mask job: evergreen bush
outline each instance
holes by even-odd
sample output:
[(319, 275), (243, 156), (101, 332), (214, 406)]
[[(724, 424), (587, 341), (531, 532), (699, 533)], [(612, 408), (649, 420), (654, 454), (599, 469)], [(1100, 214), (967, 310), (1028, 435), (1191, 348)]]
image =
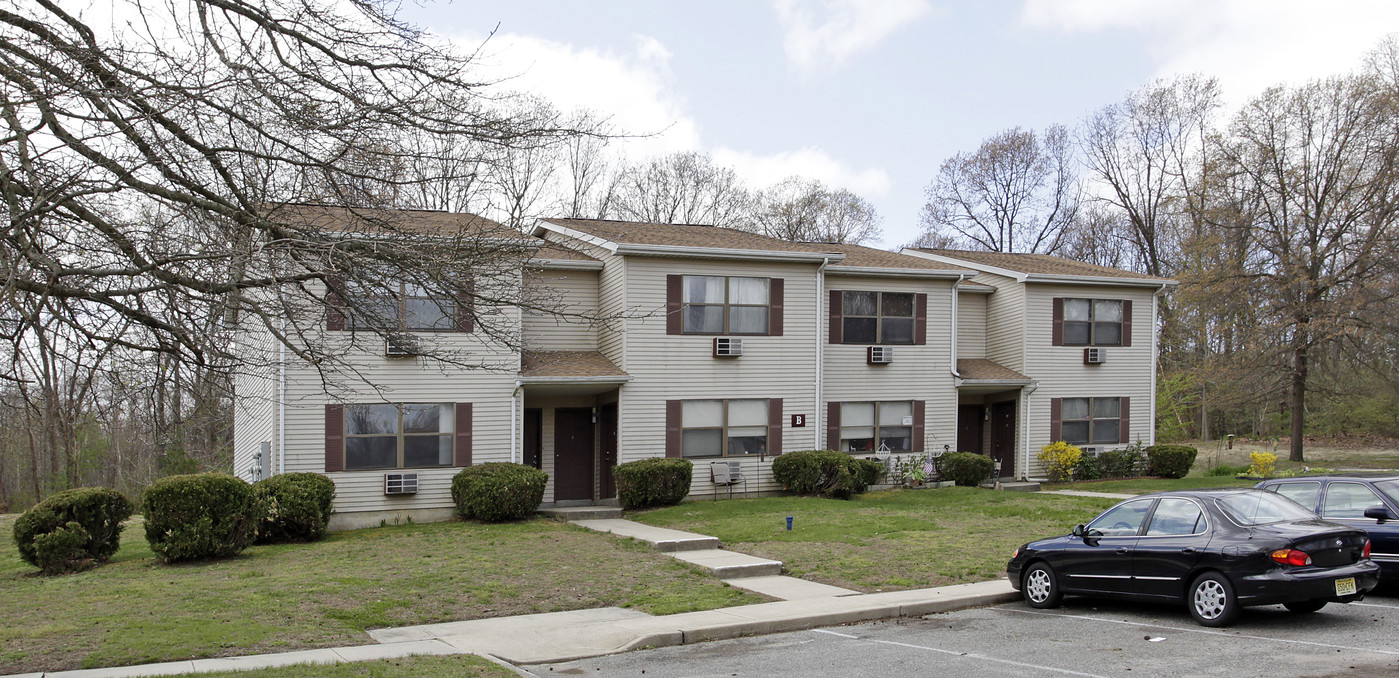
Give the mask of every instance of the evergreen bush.
[(946, 480), (953, 480), (959, 486), (976, 487), (990, 479), (995, 463), (989, 456), (977, 453), (963, 452), (945, 453), (939, 458), (942, 478)]
[(119, 548), (119, 538), (125, 521), (134, 511), (134, 504), (118, 491), (106, 488), (78, 488), (54, 494), (22, 514), (13, 526), (13, 538), (22, 559), (49, 574), (85, 569), (94, 563), (106, 562)]
[(323, 474), (301, 472), (276, 475), (254, 483), (252, 487), (258, 514), (256, 543), (263, 544), (316, 541), (324, 537), (333, 508), (335, 483)]
[(1145, 471), (1146, 460), (1139, 445), (1130, 445), (1124, 448), (1100, 452), (1098, 456), (1104, 478), (1123, 478), (1139, 476)]
[(146, 489), (143, 500), (146, 538), (152, 550), (166, 562), (171, 562), (236, 556), (252, 543), (256, 535), (257, 519), (251, 486), (239, 478), (219, 472), (171, 476), (157, 480)]
[(1100, 458), (1096, 456), (1083, 456), (1073, 466), (1073, 476), (1074, 480), (1083, 481), (1102, 479), (1104, 475), (1103, 468)]
[(464, 468), (454, 476), (451, 490), (457, 513), (464, 518), (492, 522), (523, 520), (531, 516), (542, 502), (544, 492), (549, 476), (543, 471), (526, 465), (504, 462), (482, 464)]
[(1161, 444), (1148, 447), (1146, 451), (1148, 462), (1147, 475), (1169, 478), (1182, 478), (1187, 475), (1195, 460), (1198, 452), (1196, 448), (1182, 445)]
[(630, 510), (678, 504), (689, 494), (693, 477), (693, 464), (690, 460), (681, 458), (650, 458), (624, 463), (613, 468), (619, 502), (624, 509)]
[(859, 460), (843, 452), (826, 450), (807, 450), (783, 454), (773, 459), (773, 476), (787, 490), (799, 495), (846, 499), (866, 490), (865, 475)]

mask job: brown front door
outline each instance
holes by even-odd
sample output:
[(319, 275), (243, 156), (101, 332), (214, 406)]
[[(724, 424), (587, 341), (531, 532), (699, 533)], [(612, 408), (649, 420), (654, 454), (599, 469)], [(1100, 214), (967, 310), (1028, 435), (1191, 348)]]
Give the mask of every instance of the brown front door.
[(554, 441), (554, 461), (555, 501), (580, 500), (589, 500), (593, 498), (594, 460), (594, 428), (591, 408), (557, 408), (555, 412)]
[(600, 498), (607, 499), (617, 496), (613, 468), (617, 463), (618, 434), (617, 430), (618, 420), (618, 406), (616, 402), (602, 404), (599, 409), (600, 433)]
[(984, 449), (983, 438), (986, 407), (982, 405), (961, 405), (958, 409), (957, 443), (955, 451), (981, 453)]
[(995, 403), (991, 407), (991, 447), (990, 456), (994, 459), (1001, 461), (1001, 477), (1016, 477), (1015, 460), (1015, 450), (1017, 401), (1005, 401)]
[(541, 453), (542, 449), (542, 410), (537, 408), (526, 408), (524, 412), (523, 455), (523, 463), (538, 469), (542, 467)]

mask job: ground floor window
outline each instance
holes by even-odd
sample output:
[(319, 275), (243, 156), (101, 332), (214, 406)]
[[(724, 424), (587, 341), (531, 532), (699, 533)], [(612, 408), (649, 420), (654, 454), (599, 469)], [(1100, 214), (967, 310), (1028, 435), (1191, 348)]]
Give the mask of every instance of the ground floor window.
[(399, 404), (368, 404), (346, 405), (344, 409), (345, 470), (449, 466), (453, 464), (454, 405), (450, 403), (403, 403)]
[(913, 403), (909, 401), (889, 401), (885, 402), (845, 402), (840, 404), (840, 450), (853, 453), (872, 452), (885, 449), (892, 452), (912, 451), (913, 431)]
[(742, 400), (683, 400), (681, 411), (681, 430), (682, 453), (684, 457), (735, 456), (765, 454), (767, 447), (769, 401), (765, 399), (746, 399)]
[(1120, 440), (1122, 415), (1120, 398), (1064, 398), (1062, 402), (1061, 417), (1061, 436), (1064, 442), (1077, 445), (1117, 444)]

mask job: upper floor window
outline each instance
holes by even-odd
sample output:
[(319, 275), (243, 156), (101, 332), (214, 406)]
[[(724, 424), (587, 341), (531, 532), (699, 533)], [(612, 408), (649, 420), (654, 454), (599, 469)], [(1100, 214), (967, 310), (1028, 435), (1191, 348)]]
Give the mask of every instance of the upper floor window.
[(1065, 442), (1077, 445), (1115, 444), (1120, 442), (1122, 422), (1122, 398), (1063, 398), (1061, 408), (1061, 439)]
[(681, 405), (681, 448), (683, 457), (738, 456), (765, 453), (768, 447), (769, 401), (764, 399), (745, 399), (741, 400), (685, 400)]
[(770, 280), (766, 278), (711, 276), (682, 276), (683, 332), (689, 334), (745, 334), (764, 335), (769, 333), (770, 302), (769, 297)]
[(351, 329), (370, 329), (377, 326), (404, 330), (431, 331), (448, 331), (456, 329), (457, 301), (448, 297), (434, 296), (421, 286), (401, 282), (392, 298), (377, 298), (363, 305), (368, 314), (352, 313), (349, 318)]
[(868, 291), (844, 291), (842, 295), (842, 343), (897, 344), (913, 344), (915, 339), (915, 293), (876, 292)]
[(406, 404), (357, 404), (344, 406), (344, 470), (448, 466), (453, 464), (454, 405), (450, 403)]
[(1124, 312), (1124, 302), (1119, 300), (1063, 298), (1062, 345), (1115, 346), (1123, 345)]
[(871, 452), (886, 448), (892, 452), (913, 451), (914, 408), (912, 401), (893, 401), (889, 402), (844, 402), (840, 404), (839, 450), (847, 452)]

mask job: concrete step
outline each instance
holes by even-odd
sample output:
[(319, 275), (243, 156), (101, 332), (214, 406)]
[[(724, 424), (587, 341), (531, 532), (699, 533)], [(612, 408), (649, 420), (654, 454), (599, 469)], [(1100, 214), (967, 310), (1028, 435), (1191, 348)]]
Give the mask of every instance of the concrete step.
[(570, 507), (560, 507), (542, 508), (537, 511), (541, 515), (555, 520), (568, 521), (610, 519), (620, 519), (623, 515), (622, 508), (614, 506), (574, 506)]
[(730, 551), (714, 549), (671, 553), (674, 558), (702, 567), (722, 579), (769, 576), (780, 575), (782, 566), (781, 562)]
[(631, 538), (650, 543), (656, 551), (668, 553), (702, 550), (714, 550), (719, 548), (721, 542), (715, 537), (646, 525), (623, 519), (582, 519), (569, 521), (573, 524), (589, 529)]
[(1041, 488), (1040, 482), (1001, 482), (1001, 489), (1006, 491), (1027, 492), (1038, 492)]
[(727, 584), (773, 597), (782, 600), (802, 600), (818, 598), (827, 598), (856, 595), (860, 592), (787, 576), (756, 576), (724, 580)]

